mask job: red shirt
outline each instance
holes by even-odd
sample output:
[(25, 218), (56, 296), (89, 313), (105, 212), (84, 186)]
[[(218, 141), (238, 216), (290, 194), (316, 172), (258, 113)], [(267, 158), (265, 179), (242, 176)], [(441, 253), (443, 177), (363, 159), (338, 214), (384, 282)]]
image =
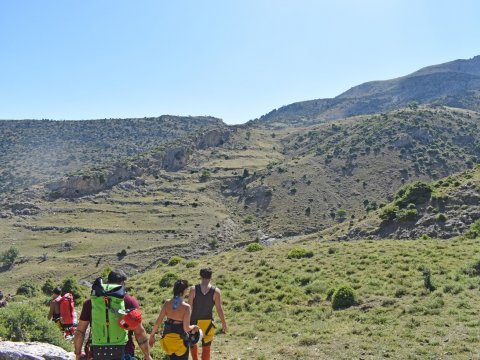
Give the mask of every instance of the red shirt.
[[(91, 315), (92, 309), (91, 300), (89, 299), (84, 302), (81, 313), (80, 318), (81, 321), (86, 321), (91, 322)], [(126, 309), (134, 309), (132, 308), (138, 309), (140, 308), (137, 300), (132, 296), (127, 294), (124, 298), (125, 306)], [(128, 341), (125, 347), (125, 352), (129, 354), (134, 354), (135, 350), (135, 346), (133, 340), (133, 332), (129, 330), (128, 335)]]

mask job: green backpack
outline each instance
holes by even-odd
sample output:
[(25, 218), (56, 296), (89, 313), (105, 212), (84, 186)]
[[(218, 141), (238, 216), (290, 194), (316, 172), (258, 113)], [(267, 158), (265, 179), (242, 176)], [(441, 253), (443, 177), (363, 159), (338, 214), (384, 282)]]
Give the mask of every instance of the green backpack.
[(118, 325), (118, 320), (122, 317), (125, 312), (125, 304), (124, 299), (126, 292), (123, 286), (115, 284), (103, 284), (100, 278), (95, 281), (92, 287), (91, 299), (92, 309), (92, 320), (91, 325), (92, 345), (96, 346), (113, 345), (125, 345), (128, 340), (128, 331)]

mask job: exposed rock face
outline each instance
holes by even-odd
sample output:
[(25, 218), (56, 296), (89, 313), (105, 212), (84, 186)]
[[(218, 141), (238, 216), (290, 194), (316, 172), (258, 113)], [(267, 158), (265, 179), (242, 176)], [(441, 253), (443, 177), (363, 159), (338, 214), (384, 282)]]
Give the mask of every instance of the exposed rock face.
[(11, 205), (11, 211), (16, 215), (33, 215), (37, 213), (38, 213), (39, 207), (34, 204), (30, 202), (19, 202)]
[(272, 197), (272, 190), (266, 186), (262, 185), (248, 189), (245, 193), (245, 204), (249, 205), (250, 204), (255, 203), (257, 208), (264, 210), (268, 207), (271, 201)]
[(74, 354), (66, 351), (59, 347), (48, 344), (36, 342), (25, 343), (21, 342), (13, 342), (5, 341), (0, 343), (0, 360), (71, 360), (75, 359)]
[(77, 197), (96, 193), (105, 189), (110, 188), (123, 181), (132, 179), (142, 174), (143, 170), (134, 165), (124, 166), (118, 165), (104, 171), (99, 171), (86, 175), (75, 175), (47, 184), (46, 187), (50, 194), (50, 198), (69, 197)]
[(54, 182), (49, 183), (45, 186), (50, 198), (54, 199), (59, 197), (72, 198), (94, 194), (104, 190), (109, 189), (116, 185), (125, 181), (132, 180), (144, 174), (151, 174), (156, 172), (160, 169), (171, 171), (177, 171), (183, 168), (188, 162), (192, 153), (197, 149), (203, 149), (222, 145), (230, 137), (230, 130), (225, 128), (221, 128), (208, 131), (197, 136), (195, 139), (169, 147), (160, 151), (150, 154), (150, 156), (141, 158), (132, 163), (118, 163), (104, 170), (98, 170), (88, 174), (70, 176)]

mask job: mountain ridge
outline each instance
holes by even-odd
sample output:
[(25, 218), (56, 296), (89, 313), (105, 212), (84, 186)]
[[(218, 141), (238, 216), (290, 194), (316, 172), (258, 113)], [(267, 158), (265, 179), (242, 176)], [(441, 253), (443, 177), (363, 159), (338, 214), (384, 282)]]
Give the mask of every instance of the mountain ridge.
[(451, 106), (480, 112), (480, 56), (476, 56), (470, 59), (461, 59), (437, 65), (428, 66), (404, 76), (388, 80), (380, 80), (363, 83), (353, 87), (333, 98), (308, 100), (293, 103), (273, 110), (257, 119), (253, 120), (248, 124), (263, 126), (303, 126), (357, 115), (379, 113), (397, 109), (413, 103)]

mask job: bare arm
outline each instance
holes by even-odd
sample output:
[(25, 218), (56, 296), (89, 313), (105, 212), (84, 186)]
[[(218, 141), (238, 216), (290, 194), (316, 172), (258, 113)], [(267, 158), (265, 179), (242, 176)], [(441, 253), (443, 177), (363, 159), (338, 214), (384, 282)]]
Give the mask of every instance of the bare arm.
[(193, 309), (193, 304), (195, 296), (195, 288), (194, 286), (190, 288), (189, 297), (188, 295), (189, 300), (188, 302), (190, 306), (191, 309)]
[(185, 305), (185, 311), (183, 321), (183, 327), (184, 331), (188, 333), (188, 332), (196, 330), (197, 332), (198, 330), (198, 326), (196, 325), (190, 325), (191, 313), (191, 309), (190, 305), (186, 304)]
[(221, 293), (219, 287), (215, 289), (214, 299), (216, 310), (219, 317), (222, 323), (222, 328), (223, 332), (227, 333), (227, 324), (225, 318), (221, 297)]
[(141, 324), (134, 329), (134, 334), (138, 344), (142, 351), (144, 355), (144, 360), (151, 360), (150, 350), (149, 343), (149, 338), (143, 326), (143, 324)]
[(76, 359), (79, 360), (82, 352), (82, 348), (85, 336), (85, 334), (89, 324), (89, 322), (87, 321), (80, 320), (75, 331), (74, 338), (74, 352), (76, 356)]
[(152, 329), (149, 340), (149, 345), (152, 346), (154, 345), (155, 341), (155, 336), (166, 314), (165, 303), (163, 305), (160, 313)]

